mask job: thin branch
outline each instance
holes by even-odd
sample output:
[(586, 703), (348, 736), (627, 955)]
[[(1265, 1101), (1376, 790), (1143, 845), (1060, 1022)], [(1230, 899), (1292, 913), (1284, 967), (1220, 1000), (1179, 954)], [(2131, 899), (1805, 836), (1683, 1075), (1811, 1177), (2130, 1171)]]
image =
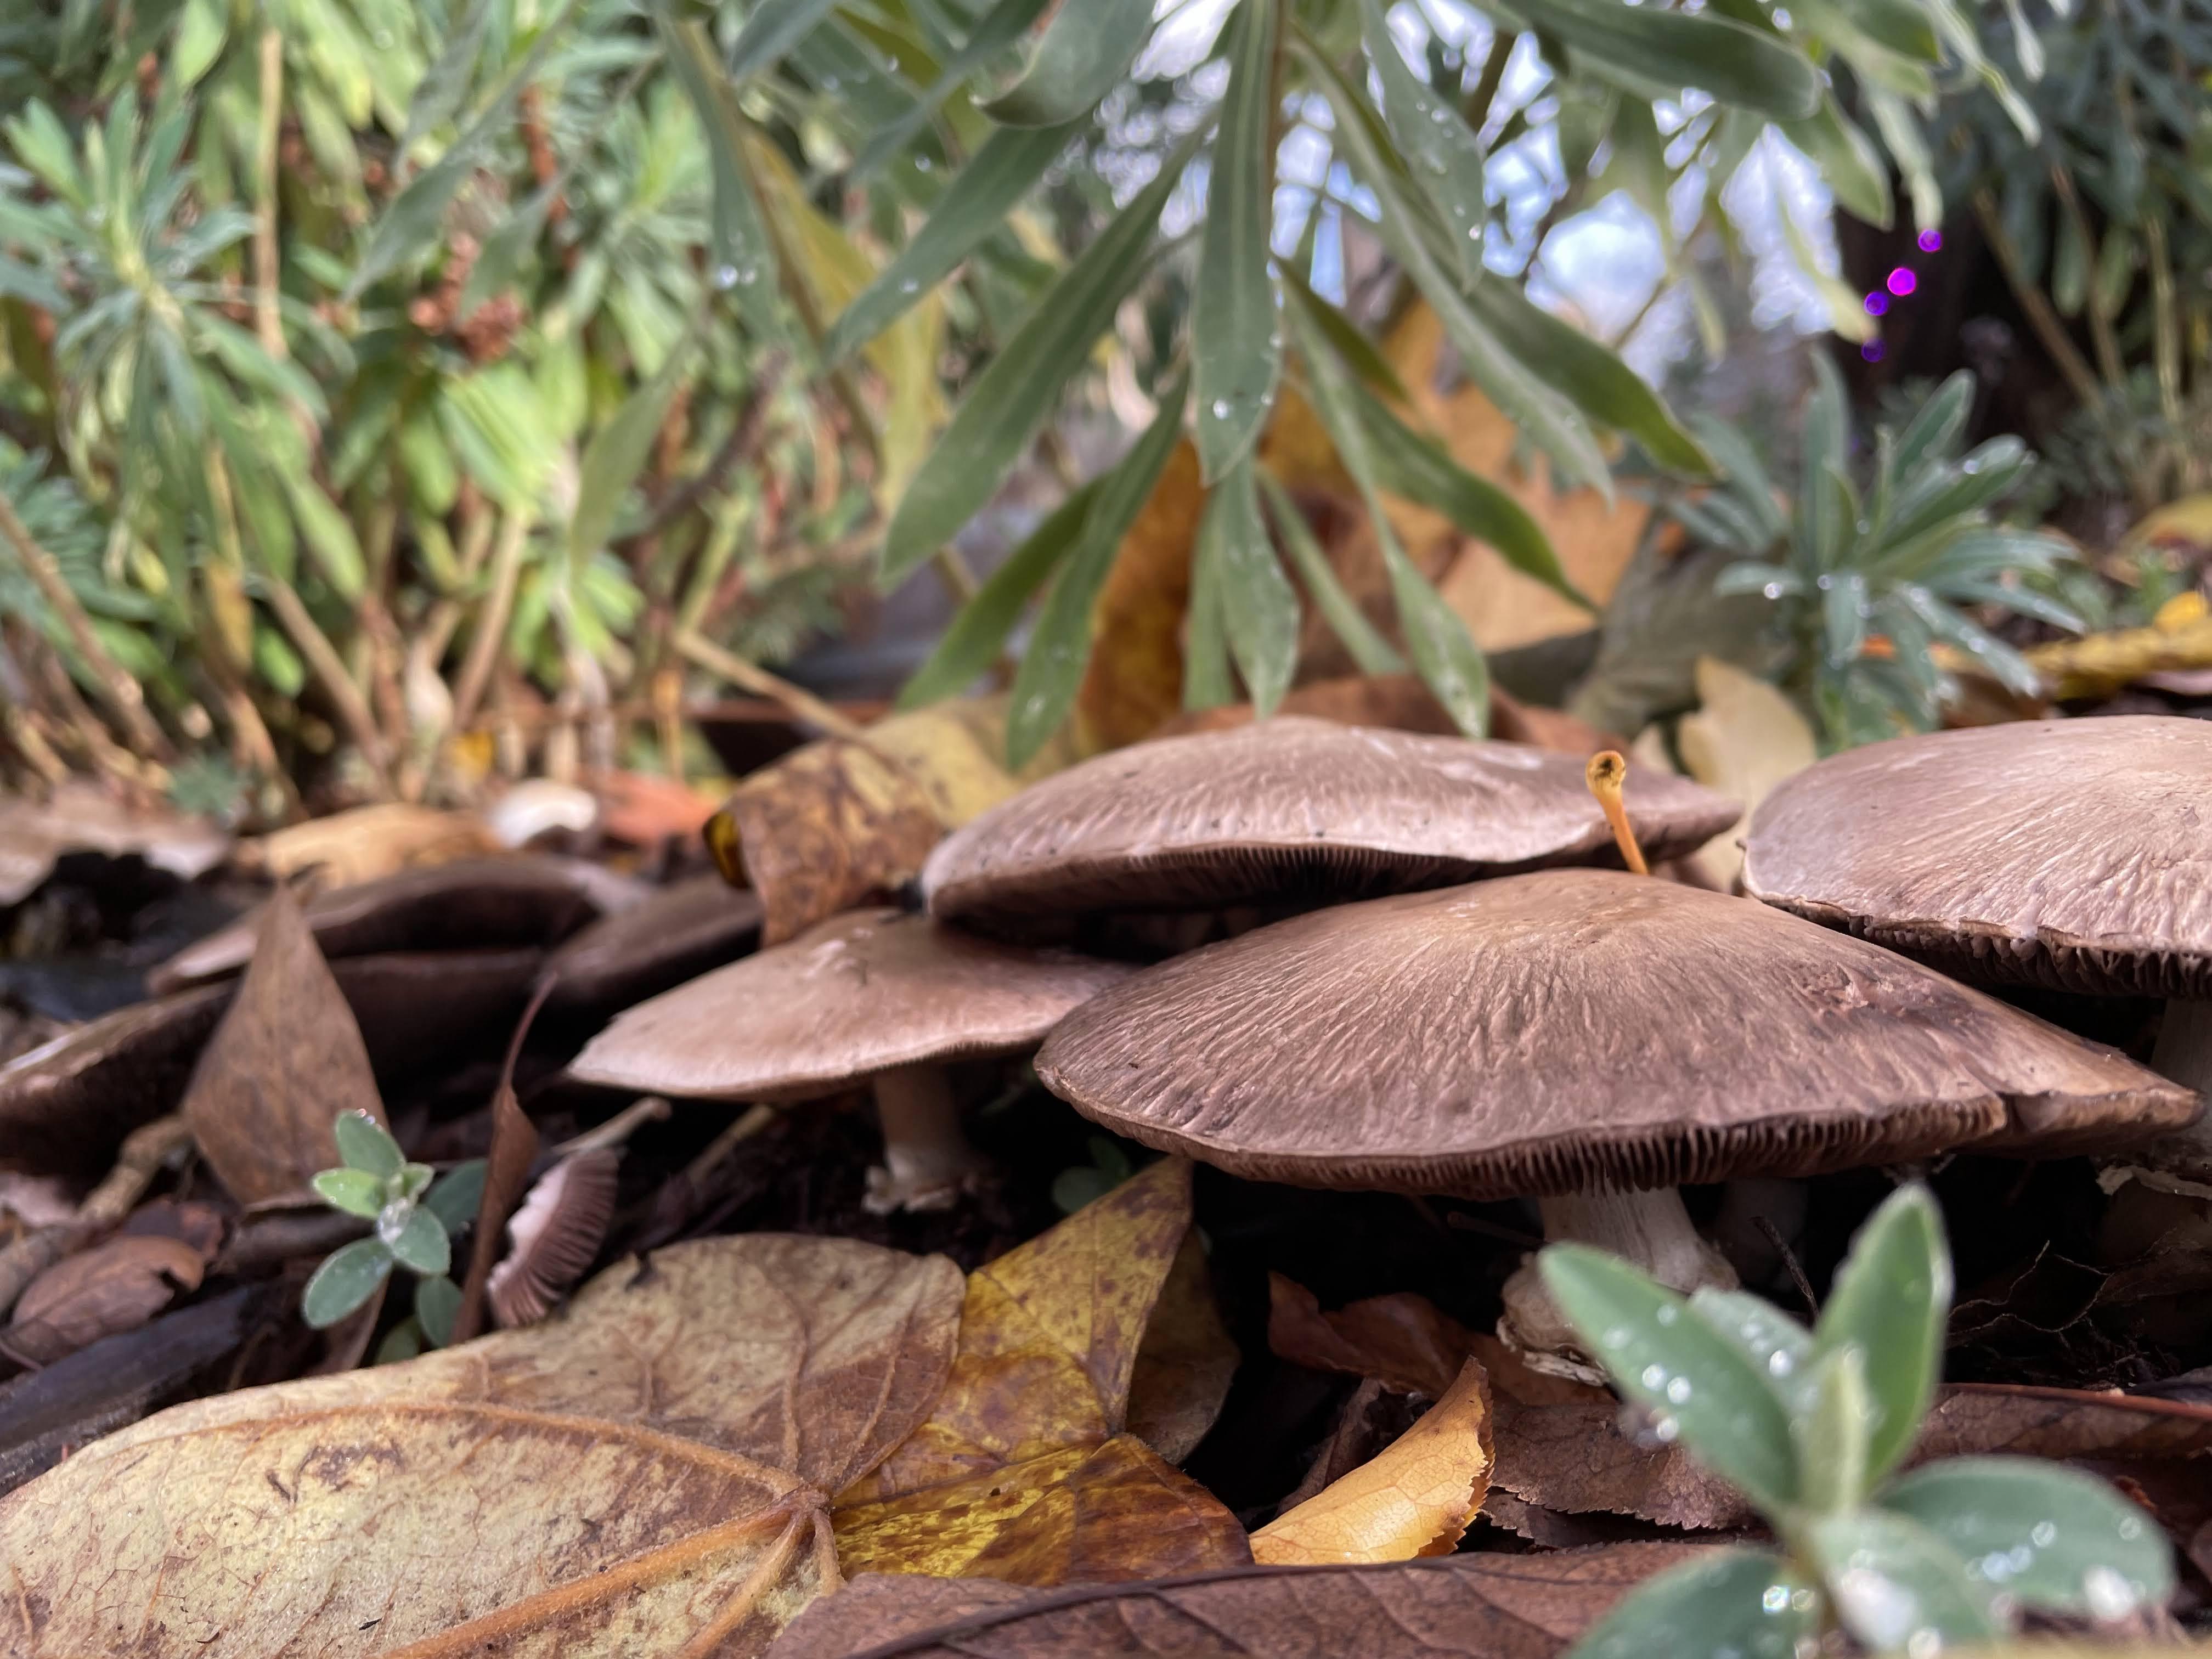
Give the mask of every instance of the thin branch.
[(87, 611), (69, 586), (54, 556), (38, 544), (7, 496), (0, 494), (0, 534), (11, 546), (22, 567), (69, 633), (74, 645), (135, 749), (143, 757), (164, 762), (172, 753), (169, 744), (145, 708), (143, 689), (98, 640)]
[(2018, 251), (2005, 230), (1995, 197), (1985, 188), (1975, 192), (1974, 207), (1985, 236), (2015, 297), (2047, 353), (2052, 357), (2078, 402), (2093, 407), (2101, 401), (2101, 389), (2095, 375), (2048, 300), (2027, 272)]
[(453, 724), (456, 730), (468, 726), (488, 685), (506, 633), (532, 522), (529, 514), (511, 508), (503, 518), (492, 557), (491, 587), (477, 621), (454, 701)]
[(830, 735), (857, 740), (866, 740), (863, 729), (813, 694), (717, 646), (695, 632), (679, 632), (673, 641), (678, 653), (690, 661), (754, 695), (771, 700)]
[(280, 362), (288, 356), (279, 313), (279, 253), (276, 225), (283, 41), (280, 30), (271, 27), (264, 31), (259, 45), (259, 121), (257, 146), (253, 246), (256, 289), (254, 300), (257, 333), (264, 350)]
[(359, 686), (347, 671), (334, 646), (313, 619), (305, 605), (291, 585), (272, 574), (264, 573), (257, 580), (281, 623), (331, 697), (333, 707), (372, 771), (381, 792), (388, 797), (394, 792), (386, 744)]

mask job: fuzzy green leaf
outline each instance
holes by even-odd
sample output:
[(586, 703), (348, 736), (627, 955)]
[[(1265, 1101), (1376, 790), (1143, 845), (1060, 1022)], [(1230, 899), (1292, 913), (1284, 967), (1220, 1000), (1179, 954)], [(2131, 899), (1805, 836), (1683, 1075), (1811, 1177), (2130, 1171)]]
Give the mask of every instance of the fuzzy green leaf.
[(380, 1212), (386, 1198), (385, 1180), (362, 1169), (340, 1168), (319, 1171), (311, 1179), (312, 1188), (328, 1204), (342, 1212), (373, 1220)]
[(1867, 1465), (1867, 1480), (1878, 1482), (1909, 1451), (1939, 1379), (1942, 1339), (1953, 1289), (1939, 1210), (1924, 1188), (1911, 1185), (1893, 1194), (1858, 1231), (1816, 1327), (1813, 1362), (1817, 1366), (1827, 1354), (1849, 1346), (1858, 1351), (1864, 1369), (1870, 1413)]
[(319, 1329), (334, 1326), (365, 1304), (390, 1274), (394, 1261), (392, 1252), (375, 1238), (364, 1238), (345, 1245), (325, 1260), (309, 1279), (302, 1293), (301, 1313), (306, 1324)]
[(457, 1234), (475, 1221), (478, 1211), (486, 1176), (487, 1164), (483, 1158), (465, 1160), (437, 1179), (423, 1196), (422, 1205), (434, 1215), (450, 1235)]
[(1876, 1509), (1863, 1509), (1820, 1518), (1802, 1530), (1802, 1548), (1828, 1589), (1840, 1624), (1865, 1646), (1881, 1654), (1920, 1653), (1949, 1644), (1985, 1641), (2002, 1633), (1989, 1584), (1971, 1576), (1958, 1553), (1941, 1537), (1906, 1516)]
[(1802, 118), (1814, 114), (1823, 87), (1820, 74), (1809, 60), (1776, 35), (1708, 12), (1691, 13), (1619, 3), (1619, 0), (1547, 0), (1528, 16), (1600, 72), (1637, 91), (1674, 97), (1687, 87), (1710, 93), (1719, 102), (1753, 110), (1778, 121)]
[(1382, 84), (1383, 117), (1417, 185), (1439, 214), (1463, 284), (1473, 286), (1482, 276), (1482, 240), (1487, 216), (1486, 158), (1479, 137), (1466, 123), (1452, 98), (1431, 87), (1406, 61), (1391, 33), (1381, 0), (1361, 0), (1360, 15), (1364, 46)]
[(342, 1160), (347, 1168), (364, 1171), (382, 1180), (399, 1175), (406, 1161), (398, 1143), (385, 1128), (362, 1111), (349, 1111), (337, 1115), (333, 1123), (334, 1139)]
[(750, 13), (732, 48), (726, 69), (729, 80), (739, 85), (775, 65), (805, 36), (834, 9), (838, 0), (761, 0)]
[(454, 1323), (462, 1302), (462, 1291), (449, 1277), (441, 1274), (422, 1279), (416, 1285), (414, 1302), (414, 1315), (428, 1345), (441, 1347), (451, 1344)]
[(1404, 672), (1405, 661), (1374, 627), (1343, 586), (1307, 520), (1290, 495), (1271, 474), (1261, 472), (1259, 479), (1282, 547), (1318, 611), (1363, 675), (1395, 674)]
[(450, 1239), (435, 1215), (428, 1209), (408, 1201), (388, 1206), (378, 1218), (378, 1238), (401, 1264), (422, 1275), (446, 1273), (451, 1265)]
[(1257, 714), (1263, 719), (1272, 714), (1288, 690), (1297, 664), (1300, 618), (1297, 595), (1280, 567), (1261, 513), (1252, 459), (1240, 460), (1210, 496), (1206, 514), (1213, 540), (1220, 605), (1229, 644)]
[(1819, 1589), (1775, 1553), (1727, 1547), (1700, 1552), (1698, 1558), (1656, 1575), (1636, 1588), (1569, 1650), (1564, 1659), (1711, 1659), (1723, 1653), (1742, 1659), (1790, 1659), (1818, 1645), (1824, 1600)]

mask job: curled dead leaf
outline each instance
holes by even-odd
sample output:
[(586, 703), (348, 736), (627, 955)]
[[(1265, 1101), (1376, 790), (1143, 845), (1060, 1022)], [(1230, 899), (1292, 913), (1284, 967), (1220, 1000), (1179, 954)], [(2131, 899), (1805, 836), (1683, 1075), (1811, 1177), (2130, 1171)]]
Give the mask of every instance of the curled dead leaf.
[(1484, 1504), (1494, 1462), (1490, 1392), (1483, 1365), (1470, 1358), (1436, 1405), (1377, 1457), (1348, 1473), (1251, 1535), (1252, 1558), (1263, 1564), (1335, 1565), (1404, 1560), (1451, 1553)]
[(481, 822), (469, 815), (402, 803), (386, 803), (360, 807), (298, 823), (240, 845), (238, 862), (284, 882), (313, 870), (326, 889), (353, 885), (407, 868), (499, 851), (498, 842)]
[(138, 1328), (166, 1309), (178, 1293), (198, 1288), (207, 1261), (201, 1250), (180, 1238), (154, 1234), (122, 1234), (64, 1260), (33, 1279), (16, 1303), (13, 1321), (0, 1337), (0, 1346), (24, 1363), (43, 1366), (103, 1338)]
[(1000, 763), (1005, 753), (1005, 698), (949, 699), (908, 712), (889, 715), (865, 728), (867, 744), (898, 763), (927, 798), (943, 829), (955, 829), (1018, 793), (1020, 786)]
[(114, 859), (137, 854), (155, 867), (191, 881), (219, 864), (229, 851), (230, 838), (206, 821), (161, 809), (126, 804), (94, 785), (73, 781), (64, 783), (44, 802), (21, 797), (0, 798), (0, 908), (18, 903), (45, 880), (59, 857), (76, 851), (96, 852)]
[(1173, 1656), (1182, 1659), (1553, 1659), (1643, 1579), (1692, 1558), (1695, 1546), (1639, 1542), (1589, 1551), (1535, 1555), (1465, 1554), (1387, 1565), (1321, 1568), (1242, 1566), (1156, 1581), (1035, 1593), (988, 1580), (865, 1577), (811, 1607), (777, 1641), (774, 1659), (1101, 1659), (1104, 1656)]
[(1472, 1350), (1473, 1334), (1421, 1296), (1402, 1293), (1366, 1299), (1325, 1314), (1313, 1293), (1279, 1273), (1270, 1273), (1269, 1346), (1278, 1356), (1310, 1368), (1376, 1378), (1393, 1389), (1440, 1399), (1451, 1388)]

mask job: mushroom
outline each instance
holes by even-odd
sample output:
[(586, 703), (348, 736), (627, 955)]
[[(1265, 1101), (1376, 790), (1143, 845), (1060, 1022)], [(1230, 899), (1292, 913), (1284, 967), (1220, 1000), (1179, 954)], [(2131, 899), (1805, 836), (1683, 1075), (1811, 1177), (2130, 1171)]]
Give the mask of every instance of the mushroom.
[(1032, 1048), (1063, 1015), (1130, 972), (1127, 967), (1058, 951), (1025, 949), (980, 939), (897, 909), (873, 908), (836, 915), (793, 939), (719, 969), (625, 1012), (587, 1046), (569, 1069), (577, 1080), (669, 1096), (769, 1102), (815, 1098), (871, 1081), (885, 1141), (884, 1166), (870, 1171), (868, 1207), (878, 1212), (949, 1206), (981, 1166), (963, 1133), (945, 1064), (956, 1059), (1007, 1054)]
[[(1743, 879), (1751, 897), (1890, 947), (1972, 983), (2040, 987), (2078, 994), (2167, 998), (2152, 1066), (2199, 1092), (2212, 1090), (2212, 723), (2182, 717), (2129, 716), (2010, 724), (1898, 738), (1829, 757), (1779, 785), (1751, 820)], [(2212, 1180), (2212, 1133), (2202, 1127), (2148, 1153), (2156, 1169), (2200, 1184)]]
[[(1807, 1175), (1921, 1158), (1953, 1147), (2039, 1154), (2127, 1145), (2189, 1123), (2199, 1108), (2195, 1095), (2125, 1060), (1896, 955), (1749, 901), (1620, 872), (1553, 870), (1343, 906), (1288, 920), (1145, 970), (1082, 1006), (1053, 1030), (1036, 1063), (1046, 1085), (1112, 1131), (1255, 1180), (1486, 1200), (1537, 1197), (1549, 1238), (1573, 1237), (1616, 1250), (1680, 1291), (1733, 1278), (1693, 1230), (1674, 1187), (1741, 1176)], [(1526, 1267), (1508, 1288), (1502, 1334), (1548, 1369), (1579, 1376), (1567, 1331)]]
[(763, 909), (757, 894), (732, 887), (712, 872), (660, 887), (629, 909), (603, 916), (561, 944), (546, 962), (544, 977), (551, 982), (548, 1005), (557, 1010), (614, 1011), (677, 987), (755, 949), (761, 933)]
[(558, 1297), (587, 1270), (596, 1258), (613, 1218), (617, 1194), (618, 1151), (595, 1146), (563, 1157), (538, 1180), (507, 1224), (511, 1247), (485, 1281), (485, 1295), (496, 1322), (503, 1328), (534, 1322), (550, 1314)]
[[(1287, 901), (1305, 905), (1455, 884), (1546, 866), (1613, 862), (1620, 855), (1606, 820), (1585, 789), (1582, 762), (1547, 750), (1281, 716), (1237, 728), (1153, 740), (1103, 755), (1047, 779), (949, 835), (927, 859), (921, 881), (933, 915), (1003, 933), (1084, 913), (1208, 909)], [(1656, 772), (1638, 775), (1627, 814), (1656, 861), (1687, 853), (1736, 822), (1738, 806), (1686, 780)]]

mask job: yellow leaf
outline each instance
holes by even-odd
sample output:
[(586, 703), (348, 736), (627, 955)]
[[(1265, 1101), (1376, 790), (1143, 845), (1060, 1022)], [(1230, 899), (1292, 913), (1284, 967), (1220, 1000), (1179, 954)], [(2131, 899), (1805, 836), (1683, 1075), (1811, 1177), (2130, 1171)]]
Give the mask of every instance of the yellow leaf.
[(502, 851), (487, 828), (472, 816), (392, 802), (365, 806), (288, 827), (241, 846), (240, 861), (282, 881), (311, 871), (318, 872), (325, 889), (353, 885), (409, 867)]
[(1188, 600), (1194, 542), (1206, 497), (1194, 446), (1187, 438), (1178, 441), (1149, 499), (1123, 539), (1094, 611), (1093, 650), (1078, 699), (1085, 743), (1093, 750), (1116, 747), (1143, 738), (1179, 710), (1182, 695), (1182, 629)]
[(1487, 1496), (1493, 1457), (1488, 1382), (1480, 1362), (1469, 1358), (1443, 1397), (1389, 1448), (1251, 1535), (1253, 1559), (1265, 1565), (1335, 1565), (1395, 1561), (1451, 1553)]
[(1700, 656), (1693, 668), (1701, 708), (1681, 720), (1676, 739), (1685, 764), (1696, 781), (1743, 805), (1744, 817), (1738, 825), (1714, 838), (1693, 855), (1721, 890), (1729, 890), (1742, 866), (1741, 826), (1772, 787), (1818, 759), (1816, 737), (1790, 698), (1767, 681), (1719, 659)]
[(1003, 769), (1005, 713), (1004, 698), (990, 699), (951, 699), (906, 713), (892, 714), (865, 728), (868, 744), (898, 762), (921, 788), (945, 830), (955, 829), (1018, 793), (1022, 786)]

